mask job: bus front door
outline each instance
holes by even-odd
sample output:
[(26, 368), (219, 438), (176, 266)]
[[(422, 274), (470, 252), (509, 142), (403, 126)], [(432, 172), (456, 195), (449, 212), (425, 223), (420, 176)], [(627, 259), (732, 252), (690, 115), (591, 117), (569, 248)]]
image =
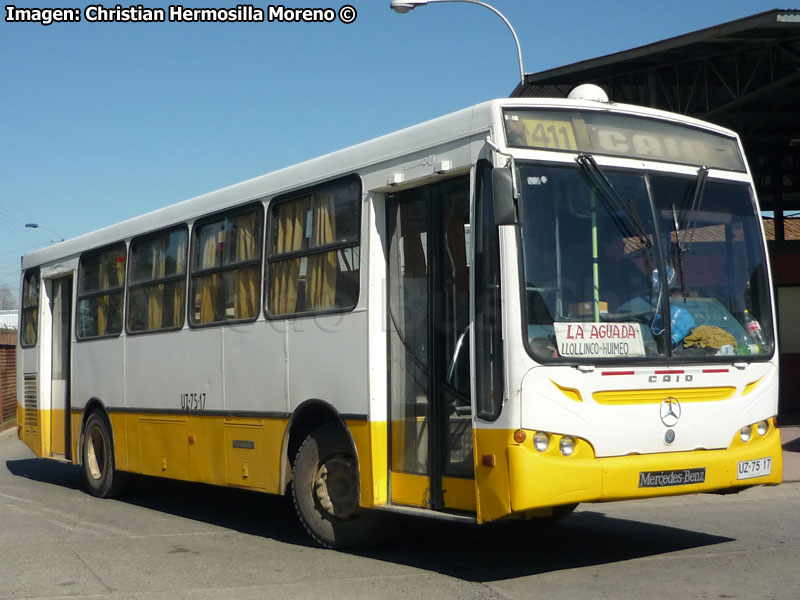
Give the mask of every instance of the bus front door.
[(389, 255), (388, 259), (389, 395), (389, 431), (392, 503), (436, 510), (475, 510), (475, 501), (470, 392), (469, 271), (468, 259), (469, 231), (469, 177), (462, 177), (393, 194), (388, 197), (388, 219)]
[(50, 280), (49, 292), (52, 323), (51, 385), (50, 440), (51, 455), (59, 455), (67, 459), (71, 459), (70, 404), (70, 356), (72, 297), (72, 276)]

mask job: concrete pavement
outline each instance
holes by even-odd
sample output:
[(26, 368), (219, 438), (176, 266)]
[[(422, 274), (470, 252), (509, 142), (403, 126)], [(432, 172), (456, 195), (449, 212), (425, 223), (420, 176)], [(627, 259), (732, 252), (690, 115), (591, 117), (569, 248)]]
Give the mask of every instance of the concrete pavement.
[(786, 426), (784, 427), (779, 427), (783, 449), (783, 482), (800, 482), (800, 426)]

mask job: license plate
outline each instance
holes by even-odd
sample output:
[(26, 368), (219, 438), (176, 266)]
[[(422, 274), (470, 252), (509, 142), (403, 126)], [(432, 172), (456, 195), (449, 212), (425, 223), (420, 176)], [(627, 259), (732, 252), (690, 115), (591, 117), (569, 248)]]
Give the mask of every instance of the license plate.
[(771, 474), (771, 457), (766, 457), (764, 458), (756, 459), (738, 462), (737, 480), (739, 480), (759, 477)]

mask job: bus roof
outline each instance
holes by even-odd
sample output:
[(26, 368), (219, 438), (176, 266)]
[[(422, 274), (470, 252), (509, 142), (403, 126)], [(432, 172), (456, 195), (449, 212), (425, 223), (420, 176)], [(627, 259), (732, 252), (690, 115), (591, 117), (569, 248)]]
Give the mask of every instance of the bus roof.
[(534, 98), (513, 98), (487, 101), (377, 138), (198, 196), (156, 210), (31, 252), (22, 257), (22, 268), (25, 269), (68, 258), (86, 251), (197, 218), (251, 201), (266, 199), (339, 177), (381, 167), (382, 163), (393, 163), (402, 157), (427, 148), (469, 137), (488, 130), (499, 117), (501, 109), (517, 107), (566, 108), (619, 112), (636, 116), (665, 119), (735, 137), (735, 133), (715, 125), (673, 113), (637, 106), (579, 100)]

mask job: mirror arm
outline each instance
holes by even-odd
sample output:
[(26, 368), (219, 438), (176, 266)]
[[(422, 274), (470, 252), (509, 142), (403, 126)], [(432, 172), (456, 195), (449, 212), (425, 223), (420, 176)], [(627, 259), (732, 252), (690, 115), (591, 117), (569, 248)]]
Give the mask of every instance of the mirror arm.
[(510, 168), (512, 176), (512, 193), (513, 199), (516, 203), (520, 196), (518, 182), (517, 183), (515, 160), (512, 154), (504, 152), (492, 141), (490, 136), (487, 136), (485, 140), (486, 144), (498, 155), (506, 157), (507, 161), (505, 166)]

